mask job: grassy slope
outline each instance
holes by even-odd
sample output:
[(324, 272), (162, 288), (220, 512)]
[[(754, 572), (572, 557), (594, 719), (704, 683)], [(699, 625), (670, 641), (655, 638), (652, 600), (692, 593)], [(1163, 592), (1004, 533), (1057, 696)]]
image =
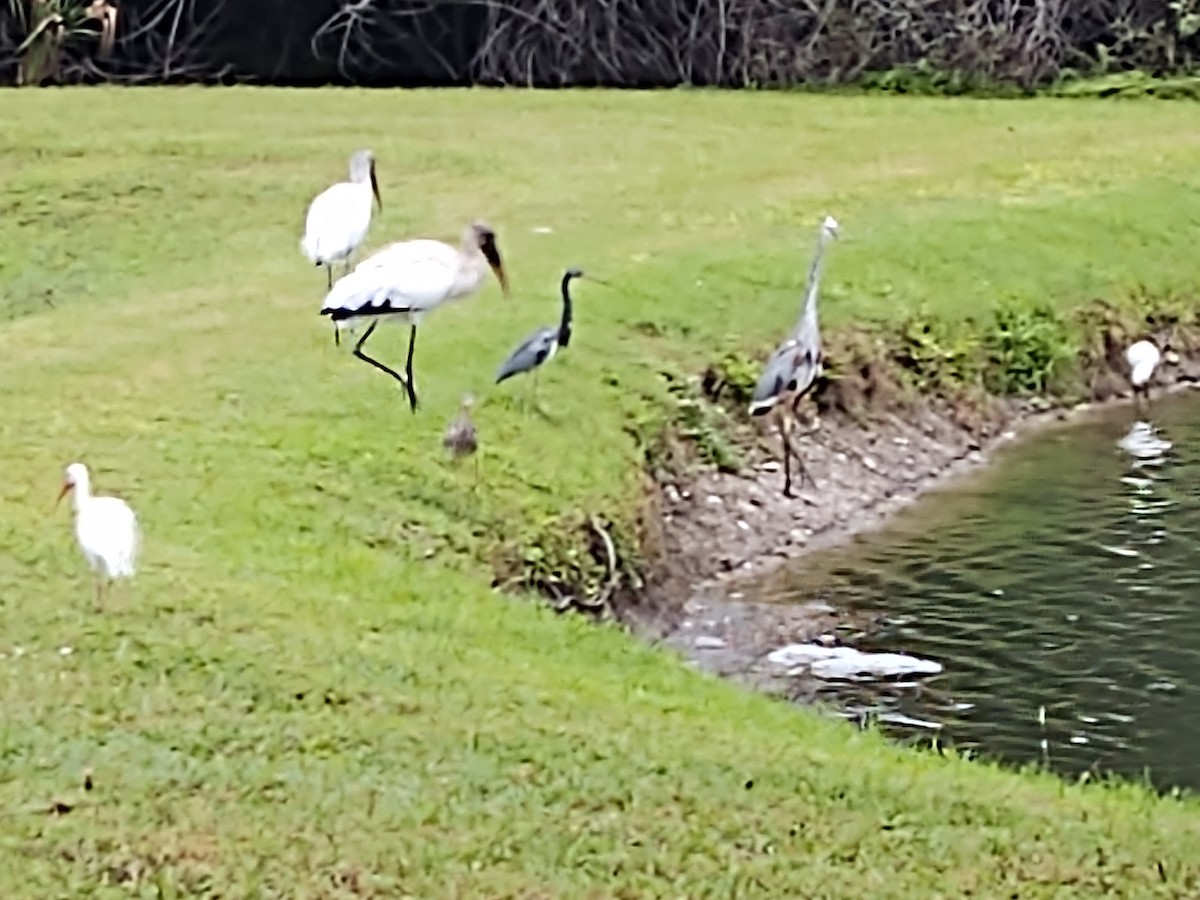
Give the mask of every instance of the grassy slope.
[[(1141, 282), (1156, 290), (1196, 287), (1195, 109), (1182, 105), (944, 101), (694, 94), (46, 90), (0, 94), (0, 303), (12, 318), (0, 327), (0, 416), (6, 469), (0, 495), (0, 710), (0, 893), (44, 897), (140, 870), (142, 879), (221, 886), (227, 895), (336, 896), (396, 885), (416, 896), (801, 896), (992, 896), (1023, 883), (1022, 897), (1124, 890), (1175, 897), (1200, 885), (1200, 810), (1128, 789), (1085, 789), (895, 750), (881, 741), (709, 680), (615, 633), (491, 595), (478, 562), (490, 528), (511, 532), (563, 510), (628, 504), (635, 489), (634, 450), (619, 426), (654, 394), (657, 364), (697, 365), (721, 347), (769, 342), (792, 316), (816, 220), (832, 210), (845, 229), (828, 271), (826, 322), (895, 313), (922, 301), (950, 316), (1012, 293), (1074, 301)], [(417, 234), (454, 238), (467, 218), (482, 213), (497, 227), (517, 293), (507, 308), (495, 289), (426, 320), (416, 351), (423, 410), (414, 418), (389, 380), (336, 349), (317, 311), (324, 279), (298, 255), (303, 206), (360, 144), (376, 150), (386, 205), (371, 242)], [(144, 572), (107, 615), (94, 615), (65, 509), (47, 516), (63, 463), (89, 461), (100, 489), (130, 496), (147, 529)], [(526, 386), (486, 387), (497, 362), (531, 326), (555, 320), (557, 273), (572, 263), (642, 291), (621, 294), (581, 285), (578, 339), (541, 382), (553, 420), (522, 415), (510, 399)], [(438, 435), (464, 389), (478, 392), (486, 480), (479, 494), (440, 457)], [(86, 765), (97, 773), (90, 806), (58, 819), (25, 811), (58, 796), (73, 798)], [(373, 338), (383, 359), (402, 360), (402, 331)]]

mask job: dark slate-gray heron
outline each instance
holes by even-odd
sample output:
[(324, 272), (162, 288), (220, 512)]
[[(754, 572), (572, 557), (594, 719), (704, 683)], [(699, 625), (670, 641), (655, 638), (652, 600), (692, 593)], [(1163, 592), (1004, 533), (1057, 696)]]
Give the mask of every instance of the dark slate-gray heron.
[(344, 262), (348, 273), (352, 256), (365, 239), (371, 225), (373, 201), (383, 209), (376, 176), (375, 159), (370, 149), (362, 149), (351, 155), (349, 163), (349, 181), (336, 183), (319, 194), (311, 201), (307, 211), (304, 237), (301, 242), (302, 253), (316, 266), (325, 266), (327, 271), (327, 290), (332, 289), (332, 267), (335, 262)]
[[(418, 404), (413, 378), (413, 358), (417, 326), (422, 316), (447, 302), (468, 296), (479, 290), (489, 266), (494, 273), (506, 298), (510, 296), (508, 282), (493, 229), (484, 222), (476, 221), (467, 227), (457, 248), (437, 240), (417, 239), (394, 243), (364, 260), (349, 274), (337, 281), (325, 299), (319, 314), (330, 316), (335, 325), (335, 341), (342, 329), (354, 330), (361, 321), (369, 319), (370, 324), (355, 346), (353, 355), (398, 380), (407, 392), (411, 409), (415, 414)], [(405, 322), (411, 326), (405, 376), (367, 355), (361, 349), (380, 321)]]
[(528, 337), (509, 355), (498, 371), (495, 383), (498, 384), (516, 375), (533, 371), (533, 389), (535, 398), (538, 369), (556, 354), (559, 349), (568, 346), (572, 335), (573, 307), (569, 286), (572, 279), (583, 278), (585, 273), (575, 268), (565, 271), (561, 281), (562, 312), (559, 325), (541, 327)]
[(817, 309), (817, 300), (824, 253), (829, 240), (838, 236), (839, 225), (832, 216), (826, 216), (819, 229), (814, 257), (810, 265), (802, 313), (791, 334), (769, 357), (753, 393), (749, 409), (750, 415), (761, 416), (775, 412), (782, 446), (784, 470), (784, 496), (792, 497), (791, 460), (796, 459), (802, 484), (809, 477), (802, 459), (792, 444), (791, 433), (797, 416), (799, 401), (809, 393), (822, 371), (823, 356)]

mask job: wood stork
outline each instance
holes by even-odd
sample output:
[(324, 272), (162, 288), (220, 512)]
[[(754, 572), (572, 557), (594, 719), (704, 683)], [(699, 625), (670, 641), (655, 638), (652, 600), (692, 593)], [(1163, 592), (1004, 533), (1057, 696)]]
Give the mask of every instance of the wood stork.
[[(407, 391), (411, 409), (415, 414), (418, 404), (413, 378), (413, 358), (417, 326), (422, 316), (445, 303), (474, 293), (481, 286), (489, 266), (494, 273), (506, 298), (510, 296), (509, 285), (493, 229), (484, 222), (474, 221), (465, 230), (458, 248), (442, 242), (428, 239), (416, 239), (391, 244), (364, 260), (350, 273), (336, 282), (326, 297), (319, 314), (331, 316), (337, 330), (354, 330), (360, 320), (371, 319), (370, 324), (355, 345), (354, 355), (399, 381)], [(408, 322), (411, 328), (405, 376), (363, 353), (363, 346), (380, 321)]]
[(810, 266), (802, 313), (791, 334), (769, 357), (752, 395), (749, 411), (752, 416), (761, 416), (775, 411), (782, 447), (785, 476), (783, 494), (791, 498), (791, 459), (796, 458), (802, 484), (809, 477), (802, 459), (792, 444), (791, 434), (798, 412), (799, 402), (812, 388), (822, 371), (823, 355), (817, 309), (817, 300), (823, 257), (828, 241), (838, 236), (839, 224), (832, 216), (826, 216), (819, 228), (815, 252)]
[(1141, 339), (1132, 344), (1125, 350), (1125, 359), (1129, 369), (1128, 377), (1134, 394), (1135, 404), (1140, 398), (1149, 403), (1149, 384), (1161, 361), (1173, 365), (1178, 363), (1179, 359), (1168, 343), (1164, 340), (1160, 351), (1158, 339)]
[(554, 356), (558, 350), (569, 345), (572, 332), (572, 302), (569, 286), (573, 279), (585, 277), (580, 269), (571, 269), (566, 271), (561, 280), (562, 311), (560, 322), (557, 326), (548, 326), (540, 328), (524, 340), (507, 358), (498, 371), (495, 383), (498, 384), (518, 374), (533, 371), (533, 391), (536, 398), (537, 374), (541, 366)]
[(334, 262), (344, 261), (348, 273), (351, 258), (368, 233), (372, 216), (372, 199), (382, 209), (375, 168), (375, 158), (370, 150), (365, 149), (354, 152), (349, 161), (349, 181), (336, 183), (316, 196), (308, 207), (304, 236), (301, 242), (301, 250), (315, 266), (325, 266), (327, 270), (327, 289), (332, 287), (332, 266)]
[(89, 471), (84, 464), (76, 462), (66, 467), (63, 483), (55, 505), (70, 491), (74, 490), (74, 502), (76, 518), (75, 533), (78, 544), (95, 577), (96, 602), (99, 607), (104, 585), (115, 579), (132, 577), (135, 573), (136, 559), (140, 541), (140, 532), (135, 515), (125, 501), (111, 496), (92, 496)]

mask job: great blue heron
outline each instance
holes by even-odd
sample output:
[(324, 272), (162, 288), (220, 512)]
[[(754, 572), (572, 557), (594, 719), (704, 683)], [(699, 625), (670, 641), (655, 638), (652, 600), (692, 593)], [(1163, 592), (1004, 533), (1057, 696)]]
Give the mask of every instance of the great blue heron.
[(478, 483), (478, 435), (477, 430), (470, 417), (470, 410), (474, 402), (473, 396), (468, 393), (462, 399), (458, 415), (448, 425), (443, 436), (443, 446), (455, 460), (468, 455), (475, 456), (475, 479)]
[(1128, 376), (1134, 395), (1135, 405), (1139, 405), (1139, 399), (1149, 404), (1149, 384), (1161, 361), (1174, 366), (1180, 359), (1163, 336), (1157, 336), (1136, 341), (1127, 348), (1124, 355), (1129, 369)]
[[(436, 240), (418, 239), (391, 244), (364, 260), (350, 273), (335, 283), (326, 298), (320, 312), (331, 317), (335, 324), (335, 340), (341, 329), (353, 330), (363, 319), (371, 319), (370, 324), (355, 345), (354, 355), (399, 381), (407, 391), (411, 409), (415, 413), (418, 403), (413, 380), (413, 358), (417, 326), (421, 317), (444, 303), (470, 295), (479, 288), (489, 266), (495, 274), (505, 297), (509, 296), (508, 282), (492, 227), (477, 220), (465, 229), (458, 248)], [(401, 375), (382, 363), (365, 355), (362, 348), (381, 320), (408, 323), (411, 327), (405, 375)]]
[(799, 402), (810, 390), (822, 371), (823, 353), (818, 321), (817, 302), (823, 256), (829, 239), (838, 237), (839, 224), (832, 216), (826, 216), (819, 229), (815, 253), (810, 266), (802, 313), (791, 334), (769, 357), (753, 393), (749, 409), (751, 416), (761, 416), (775, 411), (781, 440), (784, 468), (784, 495), (791, 498), (791, 458), (796, 458), (802, 485), (808, 474), (804, 462), (793, 446), (791, 436)]
[(135, 573), (136, 559), (140, 541), (140, 533), (135, 514), (126, 502), (118, 498), (106, 496), (94, 496), (91, 491), (89, 470), (81, 463), (73, 463), (66, 468), (63, 483), (56, 502), (73, 490), (76, 517), (75, 532), (78, 544), (95, 577), (95, 595), (97, 607), (100, 606), (104, 584), (115, 579), (132, 577)]
[(572, 332), (573, 308), (569, 285), (572, 280), (585, 277), (580, 269), (568, 269), (561, 279), (562, 312), (558, 326), (547, 326), (540, 328), (524, 340), (507, 358), (498, 371), (495, 383), (499, 384), (509, 378), (525, 372), (533, 371), (533, 391), (535, 399), (538, 369), (556, 354), (559, 348), (568, 347)]
[(375, 158), (370, 150), (363, 149), (354, 153), (349, 160), (349, 181), (337, 183), (318, 194), (309, 205), (306, 217), (305, 232), (301, 245), (302, 252), (315, 266), (325, 266), (327, 270), (327, 290), (332, 288), (332, 267), (335, 262), (344, 262), (348, 273), (351, 257), (366, 237), (372, 219), (372, 199), (382, 209), (375, 168)]

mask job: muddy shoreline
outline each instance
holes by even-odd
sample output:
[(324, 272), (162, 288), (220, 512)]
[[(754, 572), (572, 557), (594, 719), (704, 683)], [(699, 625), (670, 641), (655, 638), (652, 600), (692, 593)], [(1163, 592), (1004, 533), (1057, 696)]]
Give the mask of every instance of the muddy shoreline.
[[(872, 623), (863, 616), (814, 598), (802, 603), (775, 603), (763, 598), (766, 585), (801, 558), (844, 543), (882, 527), (907, 505), (987, 466), (1001, 449), (1022, 438), (1124, 406), (1134, 415), (1129, 394), (1063, 407), (1041, 400), (993, 404), (986, 415), (965, 426), (950, 409), (934, 407), (877, 417), (869, 423), (834, 420), (823, 422), (805, 442), (806, 461), (813, 480), (791, 500), (781, 494), (782, 476), (767, 439), (746, 450), (751, 463), (739, 475), (707, 469), (688, 478), (667, 480), (657, 485), (657, 557), (662, 561), (651, 587), (659, 599), (627, 608), (622, 618), (643, 638), (674, 650), (699, 668), (799, 702), (812, 702), (826, 684), (810, 677), (789, 676), (764, 660), (768, 653), (786, 644), (812, 642), (852, 646), (871, 631)], [(1199, 357), (1162, 374), (1154, 396), (1200, 387)]]

